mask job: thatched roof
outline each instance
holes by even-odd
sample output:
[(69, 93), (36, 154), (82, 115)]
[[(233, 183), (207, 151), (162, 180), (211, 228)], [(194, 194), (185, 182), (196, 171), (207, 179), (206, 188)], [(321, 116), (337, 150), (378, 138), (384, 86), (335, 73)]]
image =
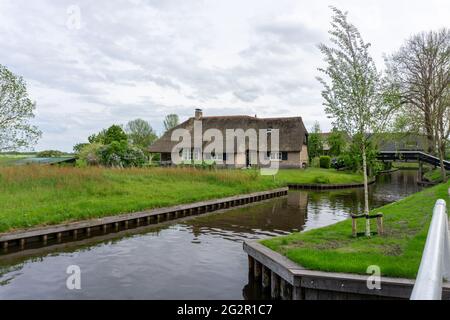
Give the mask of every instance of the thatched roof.
[[(221, 131), (224, 138), (224, 149), (225, 147), (225, 137), (226, 129), (243, 129), (244, 131), (252, 128), (258, 131), (261, 129), (279, 129), (279, 147), (280, 151), (301, 151), (302, 147), (306, 142), (305, 139), (308, 134), (301, 117), (271, 118), (260, 118), (248, 116), (214, 116), (210, 117), (201, 117), (203, 133), (209, 129), (217, 129)], [(194, 116), (164, 134), (161, 138), (156, 141), (150, 146), (149, 151), (157, 153), (168, 153), (172, 152), (173, 148), (179, 142), (171, 140), (172, 133), (175, 129), (182, 128), (189, 130), (193, 139)], [(268, 139), (269, 144), (270, 149), (270, 139)], [(246, 149), (249, 148), (247, 143)], [(204, 146), (209, 143), (208, 141)]]

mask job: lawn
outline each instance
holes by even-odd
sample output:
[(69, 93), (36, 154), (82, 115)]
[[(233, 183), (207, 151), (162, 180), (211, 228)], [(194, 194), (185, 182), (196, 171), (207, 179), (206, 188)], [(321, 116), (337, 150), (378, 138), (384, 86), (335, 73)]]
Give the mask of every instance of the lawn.
[(363, 177), (359, 174), (342, 171), (338, 171), (334, 169), (310, 168), (305, 170), (291, 169), (280, 169), (278, 175), (277, 173), (276, 179), (287, 183), (308, 184), (312, 184), (316, 183), (321, 184), (338, 184), (361, 183), (363, 182)]
[(48, 225), (113, 215), (224, 197), (285, 186), (287, 182), (296, 183), (314, 183), (317, 177), (328, 177), (331, 183), (359, 182), (357, 175), (323, 169), (291, 170), (281, 170), (275, 180), (270, 176), (261, 176), (258, 170), (207, 170), (188, 168), (111, 169), (91, 167), (87, 168), (48, 166), (0, 166), (0, 232), (43, 225)]
[(205, 170), (165, 168), (137, 169), (124, 169), (84, 168), (40, 166), (23, 166), (19, 167), (0, 167), (0, 232), (23, 228), (80, 220), (167, 206), (194, 202), (209, 199), (218, 198), (281, 187), (282, 183), (269, 178), (238, 170), (227, 170), (209, 171)]
[[(316, 270), (365, 274), (368, 266), (373, 265), (379, 265), (384, 276), (415, 278), (417, 273), (431, 218), (432, 210), (437, 199), (441, 198), (448, 200), (447, 190), (450, 184), (442, 184), (417, 193), (399, 201), (374, 210), (373, 213), (382, 212), (384, 216), (385, 235), (380, 236), (352, 238), (351, 233), (351, 219), (330, 226), (301, 233), (296, 233), (283, 237), (274, 238), (261, 241), (264, 245), (284, 255), (290, 259), (306, 268)], [(364, 223), (359, 223), (362, 230)]]

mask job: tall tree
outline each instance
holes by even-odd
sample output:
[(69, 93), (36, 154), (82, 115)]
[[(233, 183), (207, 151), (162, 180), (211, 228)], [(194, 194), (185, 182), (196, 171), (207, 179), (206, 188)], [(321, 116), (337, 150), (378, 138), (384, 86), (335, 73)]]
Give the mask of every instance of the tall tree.
[(126, 126), (125, 130), (128, 135), (129, 140), (136, 146), (143, 150), (145, 150), (156, 140), (157, 136), (150, 124), (146, 121), (142, 119), (135, 119), (135, 120), (128, 122)]
[(435, 135), (437, 143), (437, 147), (440, 161), (441, 174), (443, 181), (447, 181), (446, 170), (444, 164), (445, 157), (450, 133), (450, 82), (446, 90), (438, 100), (435, 107), (435, 115), (434, 119), (436, 129), (435, 130)]
[[(380, 132), (385, 124), (390, 113), (390, 108), (386, 106), (382, 92), (382, 83), (374, 62), (368, 51), (370, 44), (364, 42), (357, 28), (347, 21), (347, 14), (332, 6), (333, 14), (330, 33), (332, 46), (320, 44), (319, 48), (328, 67), (318, 69), (328, 79), (318, 78), (324, 87), (322, 94), (326, 113), (334, 119), (333, 125), (353, 137), (357, 135), (361, 152), (363, 163), (364, 189), (364, 213), (368, 218), (369, 212), (367, 158), (366, 150), (370, 133)], [(370, 237), (370, 220), (366, 218), (366, 235)]]
[(408, 116), (414, 122), (420, 121), (419, 128), (423, 128), (428, 140), (428, 153), (436, 153), (436, 147), (438, 143), (436, 140), (436, 111), (435, 109), (445, 90), (447, 90), (450, 77), (449, 59), (450, 53), (450, 30), (445, 28), (437, 31), (424, 32), (413, 36), (395, 53), (386, 57), (387, 73), (389, 80), (398, 90), (403, 107), (404, 115)]
[(310, 159), (310, 160), (315, 158), (321, 155), (323, 151), (323, 141), (319, 122), (316, 121), (309, 134), (308, 139), (308, 152)]
[(170, 114), (165, 117), (164, 124), (165, 130), (167, 131), (173, 128), (179, 124), (179, 119), (178, 115), (174, 114)]
[(4, 66), (0, 64), (0, 151), (9, 151), (29, 146), (36, 143), (41, 134), (37, 127), (30, 124), (29, 120), (34, 117), (35, 103), (31, 101), (28, 95), (26, 85), (22, 77), (16, 76)]

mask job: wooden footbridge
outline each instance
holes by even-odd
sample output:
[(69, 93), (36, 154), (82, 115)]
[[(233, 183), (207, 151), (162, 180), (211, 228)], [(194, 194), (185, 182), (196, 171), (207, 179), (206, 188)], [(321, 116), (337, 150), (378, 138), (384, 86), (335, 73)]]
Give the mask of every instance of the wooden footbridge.
[[(439, 158), (424, 152), (421, 150), (398, 150), (396, 151), (380, 151), (377, 156), (377, 159), (383, 161), (416, 161), (420, 163), (418, 164), (427, 163), (436, 167), (440, 166), (440, 162)], [(444, 165), (446, 170), (450, 170), (450, 161), (444, 160)]]

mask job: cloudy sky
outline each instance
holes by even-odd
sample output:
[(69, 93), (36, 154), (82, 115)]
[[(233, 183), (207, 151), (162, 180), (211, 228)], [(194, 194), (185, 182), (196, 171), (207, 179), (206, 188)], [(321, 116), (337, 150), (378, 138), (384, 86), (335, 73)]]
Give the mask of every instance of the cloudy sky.
[(323, 110), (319, 84), (315, 79), (321, 60), (317, 47), (318, 42), (327, 42), (331, 11), (328, 6), (333, 5), (349, 12), (349, 18), (360, 30), (365, 40), (372, 43), (371, 52), (379, 67), (383, 69), (383, 54), (394, 52), (412, 33), (449, 26), (450, 0), (334, 0), (99, 0), (93, 1), (33, 0), (0, 0), (0, 63), (27, 80), (31, 98), (37, 102), (36, 123), (44, 133), (36, 149), (56, 149), (71, 151), (74, 143), (86, 141), (87, 136), (114, 123), (123, 124), (132, 119), (141, 118), (149, 121), (157, 132), (161, 134), (163, 117), (168, 113), (178, 113), (182, 121), (192, 115), (196, 107), (202, 108), (205, 115), (256, 114), (260, 117), (301, 115), (309, 129), (317, 119), (325, 130), (329, 129), (330, 123)]

